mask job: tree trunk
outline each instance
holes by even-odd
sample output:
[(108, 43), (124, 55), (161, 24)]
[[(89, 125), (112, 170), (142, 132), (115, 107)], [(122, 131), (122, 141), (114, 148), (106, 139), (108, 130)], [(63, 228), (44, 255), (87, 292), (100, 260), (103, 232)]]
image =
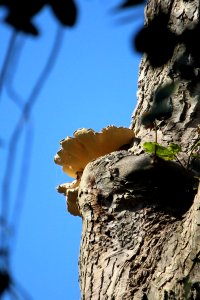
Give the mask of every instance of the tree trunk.
[[(83, 221), (82, 238), (79, 265), (80, 269), (80, 281), (82, 300), (123, 300), (134, 299), (147, 300), (200, 299), (200, 189), (193, 189), (196, 181), (191, 171), (186, 170), (187, 163), (191, 147), (198, 137), (198, 129), (200, 114), (199, 89), (199, 83), (193, 79), (181, 79), (173, 69), (178, 58), (186, 62), (189, 58), (183, 44), (178, 44), (175, 49), (173, 56), (163, 67), (153, 68), (145, 54), (142, 60), (140, 68), (138, 91), (138, 103), (133, 118), (131, 127), (135, 132), (136, 136), (130, 149), (113, 152), (88, 164), (83, 173), (79, 189), (79, 205)], [(178, 87), (171, 98), (173, 110), (170, 119), (157, 121), (157, 142), (167, 147), (172, 142), (178, 144), (182, 147), (182, 152), (179, 156), (179, 162), (162, 160), (153, 155), (145, 154), (142, 146), (144, 142), (155, 141), (155, 130), (151, 128), (147, 129), (141, 125), (141, 116), (151, 107), (153, 95), (158, 87), (174, 80), (175, 76)], [(199, 14), (199, 1), (169, 0), (149, 0), (146, 9), (146, 24), (161, 10), (170, 13), (170, 29), (180, 35), (186, 27), (192, 28), (198, 22)]]

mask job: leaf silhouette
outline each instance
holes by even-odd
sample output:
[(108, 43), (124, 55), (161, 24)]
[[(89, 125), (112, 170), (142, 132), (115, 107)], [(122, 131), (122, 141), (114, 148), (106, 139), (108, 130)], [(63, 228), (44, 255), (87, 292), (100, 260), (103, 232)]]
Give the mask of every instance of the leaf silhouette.
[(33, 22), (32, 19), (44, 6), (49, 4), (52, 9), (54, 14), (60, 23), (65, 26), (72, 26), (75, 24), (77, 17), (77, 9), (75, 4), (73, 0), (31, 0), (27, 1), (23, 0), (14, 1), (10, 0), (0, 0), (0, 6), (4, 6), (8, 9), (8, 13), (4, 21), (10, 25), (18, 31), (22, 31), (22, 32), (36, 36), (39, 34), (39, 30)]
[(173, 110), (172, 102), (170, 97), (175, 91), (178, 83), (172, 82), (164, 85), (158, 88), (155, 93), (153, 98), (153, 102), (151, 107), (149, 111), (143, 113), (141, 117), (141, 124), (145, 126), (146, 128), (150, 128), (154, 126), (153, 122), (155, 122), (155, 120), (167, 119), (172, 116), (171, 115)]
[(172, 82), (165, 84), (157, 88), (156, 93), (155, 91), (154, 102), (156, 102), (158, 104), (162, 102), (165, 99), (170, 97), (175, 91), (177, 87), (177, 83), (173, 81)]
[(136, 35), (134, 39), (134, 44), (135, 50), (142, 53), (146, 53), (150, 62), (153, 67), (159, 67), (167, 63), (172, 56), (176, 45), (179, 41), (179, 36), (172, 32), (168, 27), (169, 15), (159, 11), (159, 14), (155, 16), (153, 20), (149, 22), (149, 24), (140, 30)]
[(51, 6), (53, 11), (55, 15), (61, 23), (62, 24), (65, 26), (70, 26), (70, 27), (74, 26), (75, 23), (77, 19), (77, 9), (75, 4), (73, 0), (50, 0)]
[(191, 55), (186, 51), (184, 54), (177, 58), (173, 65), (172, 70), (172, 72), (177, 74), (178, 73), (181, 78), (181, 79), (186, 80), (192, 80), (194, 81), (196, 77), (195, 70), (194, 59), (192, 59)]
[(37, 28), (33, 23), (31, 20), (32, 17), (40, 11), (42, 7), (46, 4), (46, 0), (37, 0), (27, 1), (21, 0), (15, 1), (11, 1), (7, 0), (9, 1), (4, 1), (0, 2), (0, 5), (7, 7), (8, 11), (8, 13), (5, 19), (6, 24), (7, 23), (16, 29), (16, 30), (25, 32), (26, 33), (31, 34), (36, 36), (39, 33)]
[(142, 4), (146, 2), (145, 0), (125, 0), (123, 3), (118, 6), (119, 9), (123, 9), (132, 7), (136, 5)]
[(194, 63), (196, 67), (200, 67), (200, 59), (199, 55), (200, 51), (200, 44), (198, 41), (198, 40), (200, 36), (200, 24), (199, 21), (195, 28), (189, 29), (187, 29), (182, 33), (181, 38), (181, 43), (182, 41), (185, 45), (188, 52), (189, 53), (191, 54), (194, 60)]
[(2, 296), (7, 289), (8, 291), (9, 285), (10, 287), (10, 282), (11, 280), (9, 275), (7, 271), (0, 270), (0, 296)]

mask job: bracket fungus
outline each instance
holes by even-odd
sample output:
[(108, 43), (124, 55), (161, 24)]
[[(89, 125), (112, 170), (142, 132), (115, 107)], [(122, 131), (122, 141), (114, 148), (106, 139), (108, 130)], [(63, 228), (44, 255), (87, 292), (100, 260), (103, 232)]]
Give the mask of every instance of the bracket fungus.
[(89, 162), (99, 157), (107, 154), (121, 149), (126, 145), (130, 144), (134, 137), (134, 131), (124, 127), (108, 126), (105, 128), (103, 128), (101, 132), (96, 132), (91, 129), (84, 129), (86, 128), (79, 129), (74, 132), (73, 137), (67, 137), (60, 142), (61, 148), (56, 154), (54, 159), (55, 163), (62, 166), (64, 172), (71, 177), (76, 179), (71, 183), (67, 183), (59, 185), (57, 191), (64, 194), (67, 198), (67, 202), (68, 210), (71, 214), (76, 215), (80, 215), (79, 209), (76, 201), (78, 194), (78, 188), (80, 181), (81, 176), (84, 169)]

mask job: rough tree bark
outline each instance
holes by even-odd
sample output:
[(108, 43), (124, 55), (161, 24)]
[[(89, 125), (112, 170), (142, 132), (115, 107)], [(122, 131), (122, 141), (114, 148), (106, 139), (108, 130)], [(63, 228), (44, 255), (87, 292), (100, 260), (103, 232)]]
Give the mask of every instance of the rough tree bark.
[[(138, 102), (130, 128), (135, 131), (136, 136), (129, 150), (117, 151), (100, 158), (88, 164), (83, 173), (79, 189), (79, 205), (83, 220), (82, 238), (79, 265), (80, 269), (80, 281), (82, 300), (125, 300), (136, 299), (140, 300), (195, 299), (200, 299), (200, 189), (193, 191), (193, 177), (176, 162), (164, 162), (158, 159), (155, 164), (154, 158), (144, 153), (141, 145), (147, 141), (155, 140), (155, 129), (145, 129), (140, 122), (140, 117), (151, 105), (152, 95), (159, 85), (173, 80), (171, 75), (174, 63), (180, 56), (187, 59), (187, 55), (184, 51), (184, 45), (177, 45), (172, 58), (167, 64), (158, 68), (152, 68), (146, 56), (143, 57), (140, 67), (138, 90)], [(179, 158), (185, 166), (191, 146), (198, 137), (198, 129), (200, 114), (199, 89), (198, 83), (194, 83), (189, 80), (179, 80), (177, 91), (172, 95), (173, 112), (170, 119), (157, 122), (158, 142), (166, 146), (173, 142), (181, 145), (184, 153)], [(149, 0), (146, 9), (146, 23), (161, 9), (170, 13), (170, 25), (173, 32), (180, 33), (188, 26), (192, 27), (197, 23), (199, 16), (199, 0), (194, 0)]]

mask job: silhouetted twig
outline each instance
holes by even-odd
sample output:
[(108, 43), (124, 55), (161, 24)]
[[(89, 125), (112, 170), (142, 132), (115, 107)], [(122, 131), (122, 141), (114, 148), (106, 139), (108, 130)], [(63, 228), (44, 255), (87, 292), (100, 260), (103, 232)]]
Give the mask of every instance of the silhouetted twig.
[(32, 109), (41, 90), (43, 86), (53, 67), (59, 51), (63, 37), (63, 30), (59, 25), (56, 35), (53, 46), (46, 64), (33, 89), (30, 96), (23, 109), (20, 117), (15, 127), (12, 135), (10, 141), (9, 145), (5, 172), (3, 180), (2, 189), (2, 219), (8, 220), (9, 209), (10, 201), (10, 190), (13, 174), (14, 167), (16, 159), (16, 152), (19, 139), (21, 135), (24, 124), (29, 120), (31, 113)]
[(15, 44), (17, 35), (17, 31), (13, 30), (10, 40), (8, 48), (5, 59), (4, 60), (4, 61), (1, 73), (0, 74), (0, 97), (1, 99), (2, 88), (3, 90), (4, 81), (9, 64), (10, 60), (10, 58), (12, 54)]
[[(14, 238), (15, 238), (17, 231), (23, 206), (25, 199), (26, 190), (27, 186), (27, 182), (29, 174), (30, 166), (30, 161), (32, 152), (33, 140), (33, 124), (30, 119), (27, 124), (25, 129), (26, 129), (23, 148), (21, 167), (21, 170), (18, 182), (18, 185), (15, 199), (14, 204), (13, 211), (11, 219), (12, 224), (11, 228), (13, 228), (14, 232)], [(13, 246), (12, 249), (13, 251)]]
[(14, 80), (17, 69), (20, 59), (20, 55), (21, 55), (25, 40), (25, 37), (24, 37), (19, 34), (18, 35), (18, 39), (20, 39), (18, 42), (16, 39), (15, 47), (11, 56), (9, 66), (8, 64), (8, 69), (6, 73), (7, 73), (5, 77), (5, 82), (4, 82), (8, 96), (18, 107), (18, 108), (22, 109), (23, 107), (23, 103), (25, 102), (16, 90), (15, 91), (14, 84)]
[[(2, 205), (0, 217), (0, 227), (1, 233), (0, 248), (0, 252), (2, 252), (1, 259), (4, 266), (3, 271), (5, 270), (9, 276), (10, 280), (9, 285), (6, 289), (6, 292), (10, 294), (15, 300), (31, 300), (31, 298), (23, 288), (13, 280), (9, 270), (10, 250), (11, 236), (9, 232), (12, 224), (13, 234), (16, 238), (16, 233), (25, 196), (25, 188), (27, 184), (27, 180), (29, 171), (30, 158), (32, 146), (32, 140), (33, 136), (32, 132), (31, 115), (33, 107), (41, 90), (51, 71), (54, 65), (60, 49), (63, 38), (63, 30), (59, 25), (56, 34), (50, 54), (44, 67), (26, 103), (25, 103), (18, 121), (11, 136), (8, 148), (6, 167), (2, 184)], [(24, 142), (24, 146), (20, 171), (19, 181), (16, 196), (14, 200), (13, 213), (10, 212), (11, 192), (11, 185), (14, 174), (15, 162), (16, 164), (17, 147), (25, 124), (27, 125), (26, 130), (26, 134)], [(5, 71), (1, 75), (2, 82), (1, 83), (1, 89), (3, 87), (5, 76), (9, 64), (8, 57), (4, 67)], [(21, 106), (22, 102), (15, 99), (15, 94), (11, 93), (10, 96), (15, 103)], [(9, 60), (11, 57), (11, 53), (13, 51), (14, 41), (13, 39), (12, 51), (10, 49)], [(11, 214), (11, 222), (9, 219)], [(6, 253), (6, 255), (2, 254)], [(0, 270), (1, 272), (1, 265)]]

